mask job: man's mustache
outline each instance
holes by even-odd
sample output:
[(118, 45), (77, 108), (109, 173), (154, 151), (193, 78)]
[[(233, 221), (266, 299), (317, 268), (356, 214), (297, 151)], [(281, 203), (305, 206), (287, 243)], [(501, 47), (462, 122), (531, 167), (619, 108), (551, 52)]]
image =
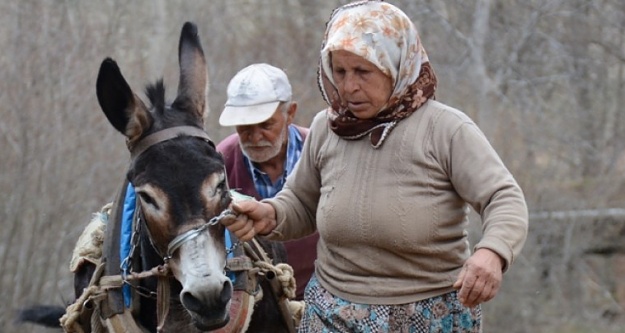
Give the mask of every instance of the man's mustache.
[(249, 143), (245, 143), (242, 145), (246, 148), (258, 148), (271, 147), (273, 146), (271, 142), (265, 141), (260, 141), (260, 142), (253, 144)]

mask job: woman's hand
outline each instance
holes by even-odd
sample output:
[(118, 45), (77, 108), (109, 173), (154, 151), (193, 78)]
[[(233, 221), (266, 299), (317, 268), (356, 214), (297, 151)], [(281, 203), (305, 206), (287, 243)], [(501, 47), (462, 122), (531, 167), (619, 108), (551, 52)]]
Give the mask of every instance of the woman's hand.
[(458, 295), (460, 302), (467, 307), (473, 307), (490, 300), (495, 296), (500, 287), (503, 275), (502, 270), (504, 262), (502, 258), (494, 252), (485, 248), (481, 248), (476, 251), (465, 263), (456, 282), (454, 283), (453, 287), (459, 290)]
[(236, 215), (228, 215), (220, 220), (221, 223), (234, 233), (239, 240), (244, 242), (251, 240), (256, 234), (265, 235), (270, 233), (277, 225), (275, 209), (269, 204), (251, 200), (244, 200), (231, 204), (230, 208)]

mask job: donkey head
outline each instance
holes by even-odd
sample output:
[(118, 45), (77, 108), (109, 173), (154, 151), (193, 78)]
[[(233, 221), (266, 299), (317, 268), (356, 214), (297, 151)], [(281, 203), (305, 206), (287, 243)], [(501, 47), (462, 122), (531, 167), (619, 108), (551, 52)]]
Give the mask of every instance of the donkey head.
[[(209, 220), (222, 212), (230, 202), (226, 181), (223, 160), (202, 129), (204, 116), (206, 112), (207, 78), (206, 62), (195, 25), (187, 21), (182, 29), (179, 44), (179, 56), (180, 74), (178, 93), (173, 103), (166, 105), (164, 87), (162, 81), (148, 87), (146, 93), (150, 102), (149, 107), (132, 91), (113, 59), (105, 59), (101, 65), (97, 81), (97, 96), (101, 107), (112, 126), (126, 136), (132, 159), (127, 176), (135, 188), (143, 218), (154, 249), (168, 260), (175, 277), (182, 286), (180, 300), (198, 328), (204, 330), (219, 328), (227, 323), (232, 288), (232, 284), (224, 273), (226, 258), (223, 226), (219, 223), (207, 226)], [(174, 241), (178, 244), (173, 251), (167, 247)]]

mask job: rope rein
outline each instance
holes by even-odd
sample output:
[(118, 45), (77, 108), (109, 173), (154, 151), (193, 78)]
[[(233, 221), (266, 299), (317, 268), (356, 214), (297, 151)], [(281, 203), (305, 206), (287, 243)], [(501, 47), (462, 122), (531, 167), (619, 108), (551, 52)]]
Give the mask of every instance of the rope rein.
[(289, 264), (281, 263), (276, 265), (272, 265), (271, 263), (263, 261), (255, 261), (253, 264), (266, 274), (270, 272), (274, 273), (279, 282), (281, 286), (285, 296), (290, 299), (295, 298), (296, 286), (296, 281), (295, 281), (293, 268)]
[[(162, 256), (164, 263), (149, 270), (140, 272), (133, 272), (133, 257), (138, 249), (142, 223), (140, 210), (135, 211), (129, 253), (120, 263), (120, 275), (104, 275), (105, 263), (99, 261), (88, 285), (74, 303), (70, 304), (59, 322), (66, 332), (85, 333), (82, 323), (86, 314), (90, 316), (91, 329), (93, 333), (120, 332), (135, 332), (134, 328), (139, 329), (129, 310), (102, 321), (100, 317), (101, 313), (101, 302), (107, 299), (109, 291), (121, 289), (125, 285), (130, 286), (138, 296), (156, 299), (157, 305), (156, 313), (157, 333), (162, 331), (169, 311), (170, 281), (172, 274), (168, 262), (174, 254), (184, 243), (197, 237), (210, 227), (218, 224), (222, 218), (234, 214), (227, 208), (204, 224), (179, 235), (168, 244), (166, 254)], [(293, 269), (290, 265), (283, 263), (273, 265), (272, 260), (263, 249), (256, 239), (243, 243), (238, 240), (226, 248), (226, 255), (233, 253), (239, 246), (243, 246), (249, 267), (240, 266), (240, 257), (227, 259), (226, 270), (234, 271), (247, 270), (250, 276), (265, 276), (270, 283), (272, 292), (278, 299), (281, 312), (290, 332), (295, 332), (293, 324), (298, 322), (302, 312), (295, 307), (287, 300), (295, 298), (296, 285)], [(148, 289), (135, 282), (149, 277), (157, 277), (157, 291)], [(112, 205), (108, 204), (100, 211), (99, 222), (106, 223), (111, 213)], [(262, 287), (258, 284), (255, 291), (248, 291), (249, 296), (253, 297), (255, 303), (263, 298)], [(96, 237), (95, 233), (90, 233), (90, 238)]]
[(88, 286), (84, 289), (80, 297), (66, 308), (66, 313), (60, 318), (60, 323), (66, 332), (70, 332), (85, 333), (78, 321), (85, 308), (93, 304), (97, 304), (107, 297), (107, 291), (113, 289), (120, 288), (126, 283), (155, 276), (158, 277), (166, 277), (170, 276), (170, 270), (167, 264), (154, 267), (148, 271), (136, 273), (131, 273), (124, 275), (102, 276), (104, 265), (102, 262), (96, 269)]
[[(79, 323), (82, 314), (88, 306), (96, 305), (107, 297), (108, 290), (120, 288), (125, 284), (132, 286), (140, 296), (156, 298), (158, 306), (157, 320), (160, 329), (164, 323), (169, 309), (169, 286), (160, 282), (171, 277), (171, 271), (167, 263), (154, 267), (148, 271), (138, 272), (126, 272), (119, 275), (101, 276), (105, 265), (101, 263), (97, 267), (88, 286), (84, 289), (80, 297), (66, 308), (66, 313), (59, 321), (66, 332), (85, 333)], [(284, 263), (273, 265), (264, 252), (259, 256), (248, 243), (242, 243), (246, 248), (246, 252), (254, 258), (252, 264), (254, 268), (250, 269), (250, 273), (266, 276), (273, 275), (279, 283), (286, 298), (291, 299), (295, 297), (296, 285), (293, 268), (289, 265)], [(130, 282), (157, 276), (159, 280), (159, 288), (157, 292), (136, 286)], [(299, 317), (298, 310), (290, 309), (294, 317)], [(257, 303), (262, 297), (262, 292), (254, 296)]]

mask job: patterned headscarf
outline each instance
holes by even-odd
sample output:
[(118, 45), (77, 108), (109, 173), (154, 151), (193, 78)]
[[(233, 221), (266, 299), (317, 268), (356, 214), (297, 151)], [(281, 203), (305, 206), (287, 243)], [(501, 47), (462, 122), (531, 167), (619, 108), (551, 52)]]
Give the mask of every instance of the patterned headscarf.
[[(327, 24), (322, 45), (318, 76), (318, 83), (324, 99), (331, 106), (328, 110), (330, 127), (338, 135), (346, 139), (358, 139), (369, 134), (372, 146), (379, 148), (396, 124), (413, 113), (430, 98), (434, 98), (437, 80), (421, 42), (415, 26), (405, 13), (393, 5), (379, 1), (361, 1), (342, 6), (334, 10)], [(365, 120), (356, 118), (348, 108), (342, 105), (332, 74), (331, 59), (330, 52), (344, 50), (362, 57), (373, 64), (392, 79), (394, 89), (387, 103), (374, 118)]]

